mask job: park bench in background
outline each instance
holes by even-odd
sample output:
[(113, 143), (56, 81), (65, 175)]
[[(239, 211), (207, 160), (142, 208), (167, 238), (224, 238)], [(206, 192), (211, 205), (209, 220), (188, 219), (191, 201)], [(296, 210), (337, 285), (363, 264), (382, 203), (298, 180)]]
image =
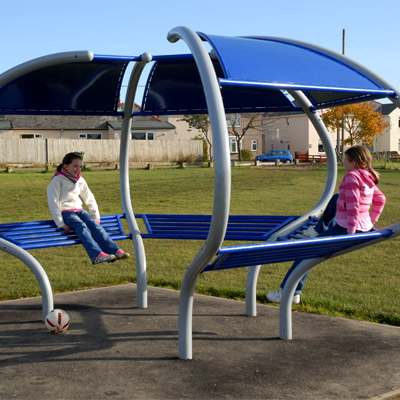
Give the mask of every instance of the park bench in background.
[(313, 161), (321, 163), (326, 163), (327, 161), (326, 155), (309, 155), (308, 152), (304, 153), (299, 152), (295, 152), (295, 159), (298, 159), (300, 163), (301, 162), (309, 162)]

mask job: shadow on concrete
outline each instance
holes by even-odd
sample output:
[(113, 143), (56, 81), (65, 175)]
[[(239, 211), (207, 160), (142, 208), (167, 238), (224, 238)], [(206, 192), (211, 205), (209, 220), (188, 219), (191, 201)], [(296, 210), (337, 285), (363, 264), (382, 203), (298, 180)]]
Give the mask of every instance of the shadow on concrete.
[[(178, 312), (179, 292), (149, 287), (149, 309), (136, 309), (136, 285), (132, 284), (55, 295), (55, 307), (67, 311), (71, 320), (70, 328), (62, 335), (49, 334), (41, 320), (41, 298), (34, 298), (0, 302), (0, 398), (65, 399), (129, 398), (170, 399), (186, 398), (295, 399), (337, 399), (370, 398), (400, 389), (400, 328), (303, 313), (293, 313), (293, 341), (279, 340), (279, 308), (259, 304), (257, 317), (249, 318), (244, 315), (245, 303), (197, 295), (194, 301), (193, 332), (193, 361), (178, 360)], [(68, 388), (56, 393), (54, 388)]]

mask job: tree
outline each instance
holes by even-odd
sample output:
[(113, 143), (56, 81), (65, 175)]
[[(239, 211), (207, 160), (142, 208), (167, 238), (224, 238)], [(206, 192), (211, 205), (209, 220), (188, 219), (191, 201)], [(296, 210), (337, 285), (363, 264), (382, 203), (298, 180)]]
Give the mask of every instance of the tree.
[[(239, 160), (242, 161), (242, 140), (245, 135), (249, 129), (254, 129), (262, 132), (263, 126), (263, 113), (253, 113), (251, 114), (229, 114), (226, 116), (228, 127), (228, 132), (234, 136), (235, 136), (238, 147)], [(238, 128), (242, 128), (239, 131)], [(241, 126), (244, 124), (243, 128)]]
[(334, 130), (341, 129), (343, 128), (349, 135), (348, 139), (343, 140), (343, 144), (352, 146), (357, 143), (362, 143), (368, 146), (373, 145), (373, 141), (378, 135), (382, 135), (384, 131), (391, 125), (384, 122), (381, 113), (377, 112), (371, 102), (351, 104), (332, 108), (323, 113), (322, 118), (327, 128)]
[(208, 153), (211, 161), (213, 160), (212, 151), (212, 143), (209, 136), (210, 132), (210, 123), (208, 115), (204, 114), (192, 114), (190, 115), (184, 115), (181, 121), (187, 122), (190, 128), (199, 130), (204, 136), (206, 140), (209, 149)]
[[(267, 112), (268, 113), (257, 113), (235, 114), (227, 114), (226, 117), (229, 133), (234, 136), (238, 145), (238, 149), (239, 159), (242, 160), (242, 156), (241, 152), (242, 148), (242, 140), (249, 129), (254, 129), (258, 131), (266, 131), (272, 126), (281, 118), (286, 114), (271, 113)], [(210, 157), (212, 161), (212, 144), (210, 136), (210, 123), (208, 115), (198, 114), (192, 115), (184, 115), (181, 121), (184, 121), (188, 123), (190, 128), (198, 129), (204, 136), (208, 145)], [(242, 121), (245, 123), (244, 127), (242, 129)]]

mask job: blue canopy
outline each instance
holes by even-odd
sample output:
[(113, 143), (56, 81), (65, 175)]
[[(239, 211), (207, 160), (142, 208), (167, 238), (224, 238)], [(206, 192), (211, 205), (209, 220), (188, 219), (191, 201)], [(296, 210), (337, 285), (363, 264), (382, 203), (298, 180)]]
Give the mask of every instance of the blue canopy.
[[(338, 54), (315, 46), (286, 39), (258, 37), (226, 37), (197, 33), (201, 39), (208, 42), (212, 48), (211, 56), (220, 87), (226, 113), (276, 111), (295, 111), (300, 109), (293, 104), (286, 90), (302, 90), (309, 99), (315, 109), (397, 95), (393, 88), (380, 79), (356, 67), (354, 62)], [(98, 56), (89, 62), (67, 63), (44, 67), (18, 77), (0, 87), (0, 114), (50, 114), (117, 115), (122, 81), (127, 65), (139, 57)], [(153, 56), (154, 64), (148, 79), (142, 102), (142, 110), (137, 114), (171, 114), (208, 113), (200, 76), (193, 55), (176, 56)]]

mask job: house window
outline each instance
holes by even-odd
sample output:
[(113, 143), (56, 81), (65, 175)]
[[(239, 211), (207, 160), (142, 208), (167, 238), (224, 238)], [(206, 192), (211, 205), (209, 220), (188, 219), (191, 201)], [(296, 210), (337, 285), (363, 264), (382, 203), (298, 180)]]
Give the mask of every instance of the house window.
[(399, 118), (398, 126), (400, 129), (400, 116)]
[(325, 152), (323, 144), (321, 140), (319, 140), (318, 143), (318, 152), (322, 152), (321, 153)]
[(274, 148), (274, 142), (272, 139), (271, 144), (271, 150), (275, 149)]
[(290, 126), (290, 122), (289, 118), (286, 118), (286, 127), (288, 130)]
[(78, 134), (78, 139), (100, 139), (102, 138), (102, 134), (100, 133), (90, 133), (92, 134), (80, 133), (82, 134)]
[(39, 133), (41, 134), (19, 134), (19, 138), (22, 139), (43, 139), (43, 134)]
[(237, 146), (237, 142), (235, 137), (229, 137), (229, 143), (230, 149), (230, 153), (238, 153)]
[(257, 151), (258, 149), (258, 141), (256, 140), (252, 140), (252, 151)]
[(229, 114), (226, 118), (227, 123), (227, 127), (233, 127), (240, 128), (241, 126), (241, 115), (239, 114)]
[(131, 139), (134, 140), (155, 140), (155, 132), (131, 132)]
[(398, 139), (398, 151), (400, 151), (400, 139)]

